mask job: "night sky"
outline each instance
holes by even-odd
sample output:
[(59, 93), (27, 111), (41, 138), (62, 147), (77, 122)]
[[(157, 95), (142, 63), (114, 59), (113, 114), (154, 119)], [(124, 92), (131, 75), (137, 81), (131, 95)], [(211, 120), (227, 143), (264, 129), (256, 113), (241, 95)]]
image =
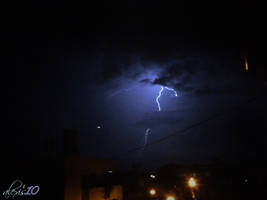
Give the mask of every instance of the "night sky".
[[(62, 148), (63, 128), (73, 128), (77, 130), (77, 140), (81, 155), (93, 158), (114, 159), (121, 165), (130, 165), (133, 161), (140, 162), (145, 166), (157, 166), (171, 162), (182, 163), (198, 163), (231, 162), (238, 160), (259, 160), (266, 155), (266, 54), (266, 13), (261, 5), (220, 2), (213, 5), (201, 3), (195, 4), (190, 3), (168, 4), (161, 1), (135, 1), (103, 1), (89, 5), (84, 10), (70, 9), (54, 9), (60, 6), (49, 2), (43, 3), (27, 4), (1, 17), (1, 44), (2, 48), (1, 63), (3, 86), (8, 95), (3, 95), (8, 109), (6, 126), (8, 131), (2, 132), (7, 158), (19, 159), (22, 154), (32, 158), (46, 154), (48, 142), (54, 141), (55, 151), (60, 152)], [(160, 99), (161, 111), (159, 111), (156, 100), (162, 85), (171, 88), (177, 92), (177, 98), (171, 90), (164, 90)], [(147, 128), (151, 129), (147, 139), (148, 146), (144, 148), (145, 136)], [(30, 6), (43, 7), (55, 7), (53, 9), (41, 11)], [(249, 70), (245, 72), (245, 58), (248, 58)]]

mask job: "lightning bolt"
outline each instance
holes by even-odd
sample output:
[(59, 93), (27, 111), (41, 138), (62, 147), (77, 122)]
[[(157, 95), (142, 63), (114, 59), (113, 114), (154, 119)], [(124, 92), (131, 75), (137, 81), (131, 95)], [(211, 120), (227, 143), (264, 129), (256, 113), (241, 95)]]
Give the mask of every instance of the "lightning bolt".
[(175, 96), (177, 97), (178, 96), (176, 91), (172, 88), (171, 88), (164, 86), (165, 87), (161, 86), (161, 88), (159, 92), (157, 98), (156, 96), (156, 100), (158, 107), (158, 111), (161, 111), (161, 106), (160, 105), (159, 98), (161, 97), (162, 93), (164, 90), (165, 89), (172, 91), (173, 91)]
[(145, 139), (144, 148), (147, 144), (148, 136), (151, 132), (150, 128), (147, 128), (145, 134)]
[(178, 96), (177, 93), (173, 88), (165, 87), (165, 89), (172, 91), (173, 91), (175, 96), (177, 97)]
[(161, 107), (159, 102), (159, 98), (160, 98), (162, 93), (164, 89), (164, 88), (162, 85), (161, 88), (157, 97), (156, 100), (158, 107), (158, 111), (161, 111)]
[(136, 158), (138, 161), (141, 157), (146, 147), (148, 142), (148, 137), (150, 133), (151, 135), (151, 129), (149, 128), (147, 128), (145, 132), (144, 143), (142, 146), (142, 147), (141, 151), (137, 152), (136, 157)]

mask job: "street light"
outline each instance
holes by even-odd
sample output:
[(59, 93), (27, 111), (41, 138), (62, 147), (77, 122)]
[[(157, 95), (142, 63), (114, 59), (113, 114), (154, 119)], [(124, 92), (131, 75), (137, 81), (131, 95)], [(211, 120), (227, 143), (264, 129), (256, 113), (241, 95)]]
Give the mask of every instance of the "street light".
[(168, 196), (167, 195), (166, 200), (175, 200), (175, 197), (173, 196)]
[(196, 181), (193, 177), (190, 177), (189, 181), (188, 179), (188, 186), (191, 188), (195, 188), (197, 185)]
[(155, 196), (156, 195), (156, 191), (153, 187), (152, 189), (150, 189), (149, 193), (151, 196)]
[(188, 186), (190, 187), (192, 196), (193, 199), (196, 200), (196, 196), (193, 189), (197, 186), (197, 181), (192, 177), (190, 177), (188, 181)]

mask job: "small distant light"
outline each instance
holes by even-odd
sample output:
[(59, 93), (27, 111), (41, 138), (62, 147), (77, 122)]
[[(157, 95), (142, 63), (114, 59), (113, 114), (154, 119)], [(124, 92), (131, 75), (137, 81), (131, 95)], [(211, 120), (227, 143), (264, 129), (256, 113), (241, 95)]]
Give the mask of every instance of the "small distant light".
[(248, 61), (245, 57), (245, 70), (248, 71)]
[(175, 200), (175, 197), (173, 196), (167, 196), (166, 200)]
[(152, 174), (151, 173), (150, 178), (155, 179), (156, 177), (156, 176)]
[(152, 188), (151, 190), (150, 188), (149, 194), (152, 196), (156, 195), (156, 190)]
[(108, 173), (110, 173), (110, 174), (114, 172), (111, 170), (109, 170)]
[(243, 180), (247, 183), (248, 181), (248, 179)]
[(101, 127), (102, 126), (97, 126), (97, 129), (100, 129)]

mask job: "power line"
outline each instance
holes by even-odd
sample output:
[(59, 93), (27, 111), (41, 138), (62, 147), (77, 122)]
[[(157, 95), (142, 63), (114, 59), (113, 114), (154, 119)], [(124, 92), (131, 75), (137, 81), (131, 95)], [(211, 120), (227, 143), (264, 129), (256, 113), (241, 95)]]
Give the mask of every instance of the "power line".
[[(215, 114), (211, 116), (206, 119), (191, 125), (174, 133), (168, 135), (152, 142), (147, 144), (146, 147), (146, 148), (148, 147), (164, 141), (178, 134), (180, 134), (190, 130), (215, 119), (216, 119), (221, 116), (236, 109), (240, 108), (244, 106), (257, 100), (263, 96), (265, 95), (259, 95), (261, 96), (254, 97), (243, 103), (220, 112)], [(141, 146), (128, 150), (127, 152), (120, 155), (118, 157), (124, 156), (130, 153), (141, 150), (145, 147)]]

